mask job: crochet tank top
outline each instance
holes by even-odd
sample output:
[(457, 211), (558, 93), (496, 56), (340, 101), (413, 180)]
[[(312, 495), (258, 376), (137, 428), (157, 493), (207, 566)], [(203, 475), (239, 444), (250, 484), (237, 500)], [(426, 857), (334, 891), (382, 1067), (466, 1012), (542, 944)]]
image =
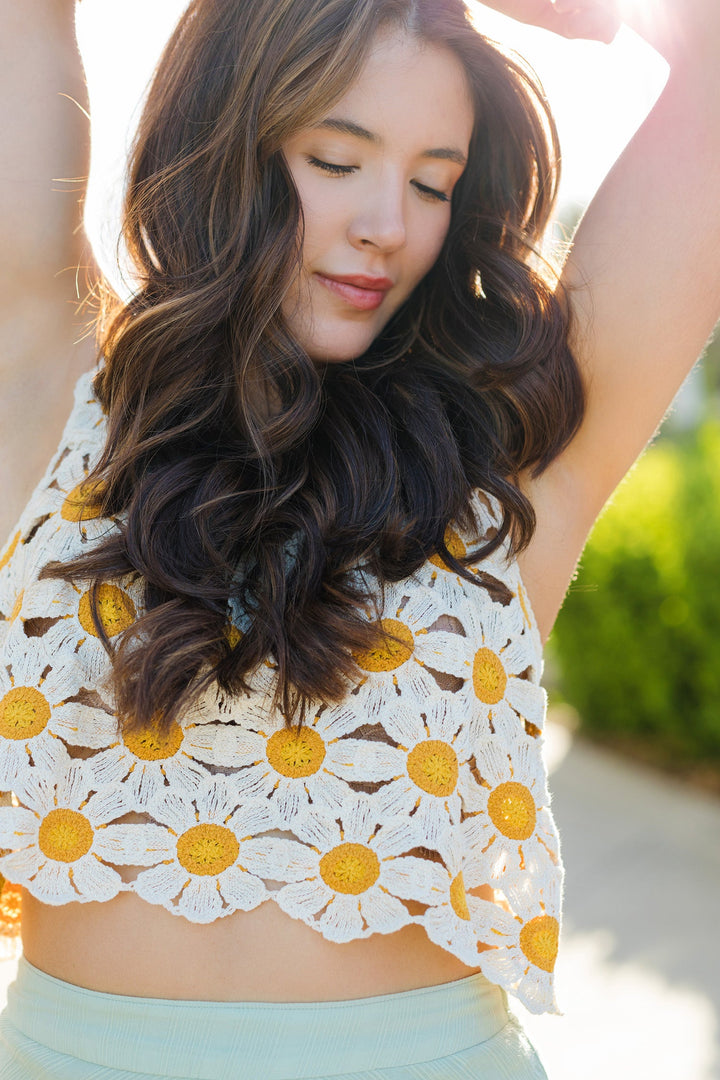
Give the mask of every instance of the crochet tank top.
[[(271, 900), (331, 941), (341, 943), (419, 923), (431, 940), (515, 995), (532, 1013), (557, 1012), (553, 976), (560, 927), (563, 871), (542, 753), (545, 704), (540, 637), (516, 563), (503, 548), (473, 569), (483, 587), (468, 583), (433, 555), (412, 577), (387, 587), (381, 622), (399, 641), (355, 656), (362, 675), (342, 702), (311, 710), (299, 737), (270, 707), (276, 669), (270, 656), (253, 674), (250, 694), (228, 699), (214, 684), (165, 735), (149, 728), (143, 735), (120, 736), (111, 696), (104, 686), (110, 662), (92, 622), (86, 591), (59, 579), (37, 580), (47, 561), (71, 558), (118, 524), (99, 517), (84, 479), (102, 451), (107, 423), (87, 372), (76, 383), (74, 406), (60, 446), (0, 556), (0, 791), (8, 793), (0, 810), (0, 873), (47, 904), (107, 900), (126, 890), (191, 922), (206, 923)], [(142, 611), (141, 583), (130, 577), (101, 584), (98, 608), (110, 639), (122, 633)], [(479, 533), (471, 537), (454, 526), (445, 534), (449, 550), (462, 554), (499, 525), (499, 505), (478, 491), (472, 500)], [(229, 604), (227, 629), (231, 639), (248, 628)], [(467, 890), (490, 883), (498, 902), (480, 899)]]

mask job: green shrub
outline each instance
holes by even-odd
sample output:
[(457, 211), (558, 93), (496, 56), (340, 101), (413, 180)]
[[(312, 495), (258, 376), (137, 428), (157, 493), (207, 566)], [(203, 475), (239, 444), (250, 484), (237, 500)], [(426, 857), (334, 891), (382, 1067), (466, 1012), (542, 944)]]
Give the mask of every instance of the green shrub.
[(647, 742), (648, 757), (659, 763), (681, 767), (697, 762), (720, 766), (720, 422), (708, 420), (692, 434), (676, 441), (661, 440), (648, 450), (614, 496), (595, 527), (551, 638), (549, 650), (557, 668), (560, 695), (578, 710), (582, 730), (614, 744)]

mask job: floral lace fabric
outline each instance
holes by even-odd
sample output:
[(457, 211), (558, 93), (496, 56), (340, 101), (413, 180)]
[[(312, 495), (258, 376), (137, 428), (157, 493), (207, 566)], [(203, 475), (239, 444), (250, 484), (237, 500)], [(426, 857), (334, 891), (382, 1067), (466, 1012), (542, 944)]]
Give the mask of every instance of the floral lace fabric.
[[(73, 409), (58, 449), (0, 557), (0, 791), (13, 794), (0, 809), (0, 874), (48, 904), (108, 900), (126, 890), (193, 922), (206, 923), (270, 900), (335, 943), (421, 924), (431, 940), (515, 995), (532, 1013), (556, 1012), (553, 972), (559, 938), (564, 874), (542, 752), (545, 707), (540, 636), (516, 565), (503, 548), (474, 568), (483, 587), (466, 582), (435, 556), (411, 577), (386, 588), (382, 624), (399, 640), (355, 657), (363, 674), (340, 705), (319, 705), (299, 736), (269, 709), (275, 671), (271, 657), (254, 674), (251, 694), (229, 699), (213, 686), (168, 733), (121, 737), (104, 680), (110, 662), (94, 628), (82, 587), (36, 577), (47, 560), (69, 558), (118, 524), (98, 516), (84, 480), (102, 448), (106, 424), (88, 372), (78, 380)], [(141, 586), (130, 579), (102, 583), (99, 598), (103, 624), (111, 638), (122, 633), (142, 610)], [(499, 524), (497, 504), (478, 491), (474, 497), (477, 537), (449, 528), (445, 543), (461, 554)], [(247, 628), (229, 604), (231, 635)], [(474, 887), (494, 887), (496, 903), (472, 894)]]

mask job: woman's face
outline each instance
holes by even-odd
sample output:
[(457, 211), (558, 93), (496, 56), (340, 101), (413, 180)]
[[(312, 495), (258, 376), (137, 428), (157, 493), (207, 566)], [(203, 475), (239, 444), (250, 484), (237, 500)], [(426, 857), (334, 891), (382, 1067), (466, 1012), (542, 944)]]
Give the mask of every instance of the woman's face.
[(452, 52), (393, 30), (380, 33), (358, 79), (320, 122), (291, 136), (282, 148), (301, 200), (304, 220), (303, 266), (284, 301), (282, 310), (292, 333), (314, 361), (342, 361), (361, 356), (436, 261), (450, 225), (452, 192), (463, 171), (474, 123), (474, 114), (467, 78), (461, 63)]

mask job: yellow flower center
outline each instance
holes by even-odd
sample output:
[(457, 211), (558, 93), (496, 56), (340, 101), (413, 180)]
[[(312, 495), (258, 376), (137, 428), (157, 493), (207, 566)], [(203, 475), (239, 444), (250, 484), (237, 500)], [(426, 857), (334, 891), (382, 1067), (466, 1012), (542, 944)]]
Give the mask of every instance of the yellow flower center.
[(446, 796), (451, 794), (455, 789), (458, 778), (459, 767), (456, 753), (451, 746), (441, 740), (427, 740), (415, 745), (408, 755), (407, 762), (408, 774), (415, 784), (424, 791), (437, 796)]
[(228, 828), (210, 823), (192, 826), (178, 838), (177, 851), (178, 860), (185, 869), (196, 875), (215, 876), (223, 872), (235, 862), (239, 854), (239, 843), (234, 833)]
[(358, 895), (372, 886), (379, 877), (380, 867), (377, 855), (367, 846), (356, 843), (343, 843), (332, 849), (323, 856), (319, 865), (321, 877), (332, 890), (340, 893)]
[(536, 966), (548, 972), (553, 972), (558, 950), (559, 938), (559, 923), (553, 916), (542, 915), (534, 918), (523, 926), (520, 932), (520, 946), (526, 957)]
[(470, 921), (470, 915), (466, 895), (462, 871), (456, 875), (451, 883), (450, 888), (450, 902), (454, 912), (459, 918)]
[(224, 632), (227, 640), (231, 649), (237, 645), (243, 636), (241, 631), (231, 622), (228, 622)]
[[(444, 539), (444, 543), (451, 555), (457, 558), (465, 555), (466, 551), (466, 546), (457, 532), (449, 526), (445, 529)], [(443, 569), (450, 569), (439, 554), (437, 553), (429, 557), (429, 562)]]
[(286, 728), (273, 733), (267, 743), (267, 757), (269, 762), (276, 771), (287, 777), (306, 777), (318, 771), (326, 755), (325, 743), (320, 735), (313, 729), (304, 728), (299, 734)]
[(12, 557), (22, 534), (18, 531), (13, 538), (4, 554), (0, 560), (0, 570), (2, 570), (9, 562)]
[(498, 785), (490, 794), (488, 800), (488, 813), (494, 825), (505, 836), (514, 840), (524, 840), (530, 837), (535, 829), (536, 819), (536, 806), (530, 790), (521, 783), (511, 781)]
[(494, 651), (484, 647), (476, 652), (473, 664), (473, 684), (476, 695), (481, 701), (487, 704), (496, 704), (503, 699), (507, 682), (507, 675), (500, 659)]
[(12, 610), (9, 616), (9, 622), (12, 623), (20, 614), (22, 607), (24, 595), (24, 590), (21, 590), (16, 597)]
[(77, 861), (90, 850), (93, 842), (93, 829), (87, 817), (82, 813), (68, 809), (62, 808), (50, 811), (40, 824), (38, 836), (38, 846), (45, 855), (54, 860), (67, 863)]
[(101, 481), (83, 481), (74, 487), (64, 500), (61, 510), (61, 517), (65, 520), (73, 522), (96, 519), (101, 516), (102, 498), (106, 485)]
[[(135, 606), (130, 596), (123, 590), (117, 586), (102, 582), (98, 590), (98, 610), (102, 626), (109, 637), (113, 637), (125, 630), (134, 622), (136, 615)], [(94, 637), (98, 637), (92, 618), (88, 591), (84, 593), (80, 600), (79, 607), (79, 620), (84, 630)]]
[(23, 740), (32, 738), (44, 730), (51, 716), (51, 709), (47, 700), (41, 692), (33, 687), (20, 686), (13, 688), (5, 694), (0, 703), (0, 735), (8, 739)]
[(167, 759), (175, 755), (183, 741), (183, 731), (179, 724), (173, 721), (169, 730), (162, 730), (157, 723), (153, 723), (140, 732), (123, 732), (123, 741), (130, 752), (140, 759), (150, 761)]
[(411, 630), (401, 621), (394, 619), (383, 619), (380, 624), (382, 634), (391, 634), (400, 640), (383, 638), (382, 643), (366, 651), (356, 651), (353, 655), (358, 665), (364, 670), (374, 672), (390, 671), (396, 669), (408, 660), (414, 651), (414, 640)]

